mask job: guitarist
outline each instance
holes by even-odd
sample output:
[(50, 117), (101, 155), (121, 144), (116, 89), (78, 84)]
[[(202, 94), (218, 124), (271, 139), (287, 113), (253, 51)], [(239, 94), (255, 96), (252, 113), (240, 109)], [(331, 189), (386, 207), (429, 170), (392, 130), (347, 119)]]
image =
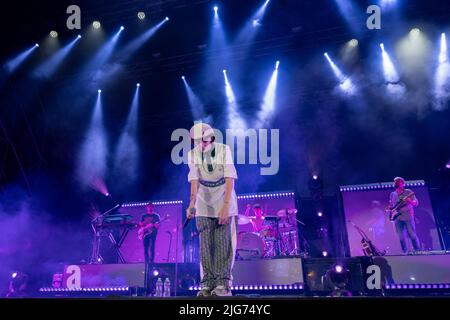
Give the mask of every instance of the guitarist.
[(139, 225), (138, 235), (140, 240), (143, 240), (144, 248), (144, 253), (146, 265), (153, 264), (155, 253), (155, 244), (160, 220), (160, 216), (154, 211), (154, 207), (152, 203), (149, 203), (146, 208), (147, 212), (141, 218), (141, 222)]
[(400, 241), (401, 247), (404, 253), (408, 253), (408, 249), (406, 241), (406, 236), (411, 240), (414, 250), (416, 251), (420, 250), (419, 240), (417, 236), (414, 218), (414, 207), (418, 206), (418, 201), (416, 197), (410, 189), (405, 189), (405, 180), (399, 176), (394, 179), (394, 184), (395, 190), (390, 195), (389, 207), (392, 208), (396, 207), (398, 212), (397, 217), (391, 220), (395, 220), (395, 228)]

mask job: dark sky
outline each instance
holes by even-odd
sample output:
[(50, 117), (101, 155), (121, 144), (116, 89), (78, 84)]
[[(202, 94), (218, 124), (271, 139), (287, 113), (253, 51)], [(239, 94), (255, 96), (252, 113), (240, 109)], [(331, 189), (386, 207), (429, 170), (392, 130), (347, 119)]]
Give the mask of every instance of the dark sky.
[[(180, 198), (186, 194), (185, 167), (173, 165), (170, 160), (171, 143), (170, 134), (175, 128), (189, 128), (193, 122), (180, 76), (186, 74), (192, 87), (202, 100), (216, 127), (225, 130), (226, 107), (221, 73), (206, 73), (205, 61), (220, 61), (221, 52), (209, 53), (210, 26), (213, 4), (218, 4), (227, 39), (230, 44), (261, 1), (184, 1), (62, 1), (16, 2), (5, 5), (0, 23), (3, 35), (0, 56), (3, 62), (36, 41), (41, 43), (40, 51), (2, 84), (0, 114), (6, 135), (2, 134), (0, 184), (5, 195), (11, 185), (19, 186), (31, 194), (43, 192), (52, 198), (63, 190), (72, 190), (69, 201), (84, 202), (87, 196), (79, 188), (75, 174), (77, 156), (94, 106), (96, 89), (76, 77), (82, 65), (88, 61), (103, 42), (90, 39), (88, 28), (93, 19), (101, 20), (105, 39), (111, 36), (121, 24), (127, 27), (117, 47), (122, 46), (139, 34), (144, 28), (135, 17), (138, 10), (147, 12), (147, 24), (152, 25), (167, 15), (172, 20), (129, 61), (123, 64), (119, 73), (102, 81), (104, 116), (109, 148), (108, 169), (112, 164), (112, 155), (127, 116), (135, 82), (142, 83), (138, 137), (140, 156), (137, 181), (129, 188), (123, 188), (125, 178), (106, 174), (105, 179), (112, 193), (125, 200)], [(340, 14), (335, 1), (308, 1), (280, 0), (271, 2), (261, 28), (248, 53), (242, 53), (236, 45), (231, 48), (232, 57), (226, 62), (242, 113), (250, 122), (257, 112), (275, 60), (282, 60), (277, 91), (277, 110), (270, 128), (280, 128), (280, 172), (277, 176), (264, 177), (258, 176), (259, 168), (254, 166), (238, 166), (241, 179), (236, 185), (239, 193), (291, 189), (308, 195), (307, 182), (312, 172), (319, 172), (324, 181), (327, 192), (334, 193), (339, 185), (391, 180), (393, 176), (403, 175), (408, 179), (423, 179), (434, 183), (441, 168), (450, 157), (449, 144), (445, 141), (450, 122), (447, 109), (438, 112), (433, 110), (431, 103), (432, 81), (421, 84), (424, 90), (416, 90), (411, 79), (403, 78), (408, 90), (403, 99), (392, 99), (386, 95), (379, 58), (378, 43), (383, 41), (393, 46), (415, 25), (421, 26), (435, 46), (440, 33), (449, 29), (446, 1), (399, 1), (399, 12), (383, 15), (383, 30), (369, 31), (364, 27), (366, 2), (359, 0), (354, 21), (360, 29), (355, 33)], [(61, 44), (68, 42), (77, 33), (83, 34), (82, 44), (72, 52), (52, 79), (39, 82), (30, 77), (30, 71), (52, 54), (45, 41), (49, 31), (58, 30)], [(323, 56), (323, 51), (328, 51), (352, 77), (361, 89), (359, 95), (349, 98), (336, 93), (336, 81)], [(82, 31), (70, 31), (65, 28), (67, 4), (78, 4), (82, 11)], [(360, 42), (359, 59), (347, 63), (341, 60), (340, 51), (345, 42), (356, 36)], [(44, 191), (40, 186), (42, 180), (58, 187)], [(427, 68), (431, 77), (436, 65)]]

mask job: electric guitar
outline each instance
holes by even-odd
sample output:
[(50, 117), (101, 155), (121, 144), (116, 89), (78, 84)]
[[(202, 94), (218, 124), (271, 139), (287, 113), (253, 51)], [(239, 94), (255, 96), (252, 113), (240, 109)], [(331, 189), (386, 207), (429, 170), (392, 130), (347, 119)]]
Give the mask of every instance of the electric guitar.
[(389, 217), (391, 221), (395, 221), (401, 214), (401, 212), (399, 212), (399, 209), (403, 207), (406, 203), (406, 201), (409, 197), (410, 198), (415, 195), (413, 191), (405, 196), (401, 197), (400, 198), (396, 204), (392, 207), (390, 207), (386, 208), (386, 212), (389, 213)]
[(354, 223), (351, 221), (349, 221), (355, 228), (361, 236), (362, 240), (361, 239), (362, 248), (364, 255), (369, 257), (378, 256), (383, 256), (387, 253), (386, 252), (385, 250), (381, 251), (372, 243), (370, 239), (363, 230)]
[(163, 222), (168, 219), (171, 216), (167, 214), (165, 218), (159, 221), (155, 222), (153, 221), (154, 219), (153, 217), (149, 217), (145, 218), (142, 222), (138, 224), (139, 229), (138, 230), (138, 236), (139, 240), (142, 240), (147, 236), (151, 234), (156, 231), (159, 226), (159, 224)]

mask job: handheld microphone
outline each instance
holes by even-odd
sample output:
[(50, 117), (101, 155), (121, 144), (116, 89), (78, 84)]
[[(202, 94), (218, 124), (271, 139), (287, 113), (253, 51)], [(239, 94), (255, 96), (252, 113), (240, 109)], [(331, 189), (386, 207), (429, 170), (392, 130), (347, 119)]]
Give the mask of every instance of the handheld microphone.
[[(189, 223), (192, 218), (186, 218), (185, 223), (184, 221), (183, 229), (187, 227)], [(190, 211), (191, 214), (195, 214), (196, 212), (196, 208), (194, 207), (195, 208), (191, 208)]]

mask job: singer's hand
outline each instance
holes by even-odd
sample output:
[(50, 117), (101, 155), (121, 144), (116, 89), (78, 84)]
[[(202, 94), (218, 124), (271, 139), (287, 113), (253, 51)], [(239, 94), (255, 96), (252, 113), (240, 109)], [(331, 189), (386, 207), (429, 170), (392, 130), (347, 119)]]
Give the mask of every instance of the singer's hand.
[(186, 215), (187, 219), (191, 219), (191, 218), (195, 217), (195, 210), (191, 210), (196, 208), (193, 206), (189, 206), (189, 208), (187, 208), (186, 213)]
[(219, 213), (219, 224), (224, 225), (224, 224), (228, 224), (229, 220), (229, 205), (225, 204), (224, 204)]

